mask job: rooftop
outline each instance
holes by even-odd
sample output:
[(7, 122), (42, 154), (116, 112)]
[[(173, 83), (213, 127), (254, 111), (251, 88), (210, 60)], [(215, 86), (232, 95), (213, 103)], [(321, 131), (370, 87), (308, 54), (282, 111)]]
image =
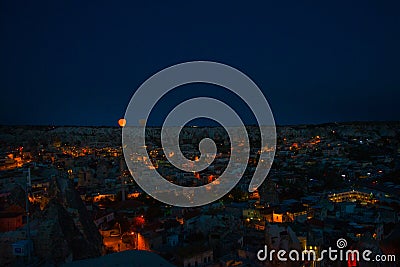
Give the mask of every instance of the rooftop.
[(101, 257), (76, 261), (62, 265), (66, 267), (93, 266), (101, 267), (106, 266), (129, 266), (134, 267), (153, 266), (174, 267), (174, 266), (158, 255), (154, 253), (148, 251), (136, 250), (127, 250), (129, 251), (118, 252), (120, 253), (109, 254)]

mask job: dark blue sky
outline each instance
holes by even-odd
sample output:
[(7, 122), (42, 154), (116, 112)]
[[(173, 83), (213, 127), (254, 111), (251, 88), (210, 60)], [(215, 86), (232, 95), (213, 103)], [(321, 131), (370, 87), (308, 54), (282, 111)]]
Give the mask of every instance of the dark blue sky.
[[(364, 120), (400, 120), (400, 114), (400, 15), (400, 3), (395, 1), (318, 1), (303, 3), (299, 1), (266, 1), (261, 5), (248, 4), (244, 1), (223, 3), (198, 1), (188, 1), (182, 4), (171, 4), (171, 0), (160, 4), (132, 1), (124, 3), (113, 1), (106, 3), (98, 1), (0, 1), (0, 124), (110, 125), (116, 125), (117, 119), (123, 115), (130, 98), (138, 86), (157, 71), (177, 63), (194, 60), (210, 60), (228, 64), (244, 72), (256, 82), (266, 95), (278, 124), (293, 124)], [(200, 85), (196, 90), (199, 95), (215, 91)], [(216, 92), (216, 97), (236, 102), (223, 94)], [(178, 100), (176, 95), (164, 101), (168, 103)], [(160, 114), (166, 109), (160, 108)]]

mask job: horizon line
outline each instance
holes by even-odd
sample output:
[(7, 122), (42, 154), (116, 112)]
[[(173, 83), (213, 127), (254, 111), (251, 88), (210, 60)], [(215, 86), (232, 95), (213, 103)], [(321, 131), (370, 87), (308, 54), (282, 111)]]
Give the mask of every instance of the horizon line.
[[(385, 120), (381, 121), (371, 120), (372, 121), (364, 120), (357, 121), (336, 121), (332, 122), (312, 123), (287, 124), (275, 124), (276, 127), (311, 126), (321, 126), (334, 124), (339, 125), (353, 124), (370, 123), (382, 124), (387, 123), (391, 124), (394, 123), (400, 123), (400, 120)], [(0, 124), (0, 127), (82, 127), (97, 128), (122, 128), (118, 124), (114, 125), (83, 125), (63, 124), (65, 125), (57, 124)], [(187, 125), (183, 127), (197, 127), (201, 128), (208, 127), (224, 127), (219, 125), (197, 125), (195, 126), (191, 125)], [(158, 128), (163, 126), (161, 125), (149, 125), (145, 127), (154, 128)], [(243, 124), (247, 127), (256, 126), (260, 126), (257, 124)]]

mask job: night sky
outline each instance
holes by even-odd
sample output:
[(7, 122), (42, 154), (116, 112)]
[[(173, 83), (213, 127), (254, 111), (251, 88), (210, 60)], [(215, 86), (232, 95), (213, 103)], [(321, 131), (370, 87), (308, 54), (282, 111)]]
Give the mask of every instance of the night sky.
[[(261, 1), (269, 3), (255, 6), (244, 1), (222, 3), (198, 1), (188, 1), (182, 4), (173, 4), (170, 0), (160, 4), (149, 4), (150, 1), (109, 2), (93, 1), (0, 1), (0, 124), (59, 125), (114, 125), (124, 113), (127, 105), (136, 88), (153, 74), (164, 68), (178, 63), (195, 60), (209, 60), (231, 65), (250, 76), (262, 90), (270, 104), (277, 124), (294, 124), (351, 121), (400, 120), (400, 1), (303, 1)], [(184, 86), (165, 98), (153, 115), (155, 123), (161, 121), (164, 113), (187, 97), (211, 95), (238, 107), (236, 98), (207, 85)], [(251, 123), (251, 116), (243, 115), (246, 122)]]

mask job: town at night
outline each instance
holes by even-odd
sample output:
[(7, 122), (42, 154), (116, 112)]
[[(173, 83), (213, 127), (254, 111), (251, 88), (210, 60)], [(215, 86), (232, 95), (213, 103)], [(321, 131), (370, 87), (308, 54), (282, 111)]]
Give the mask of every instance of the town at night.
[(37, 1), (1, 0), (0, 6), (0, 266), (64, 267), (92, 266), (171, 267), (376, 267), (399, 267), (400, 251), (400, 1), (261, 1), (257, 2), (197, 1), (176, 2), (166, 1)]

